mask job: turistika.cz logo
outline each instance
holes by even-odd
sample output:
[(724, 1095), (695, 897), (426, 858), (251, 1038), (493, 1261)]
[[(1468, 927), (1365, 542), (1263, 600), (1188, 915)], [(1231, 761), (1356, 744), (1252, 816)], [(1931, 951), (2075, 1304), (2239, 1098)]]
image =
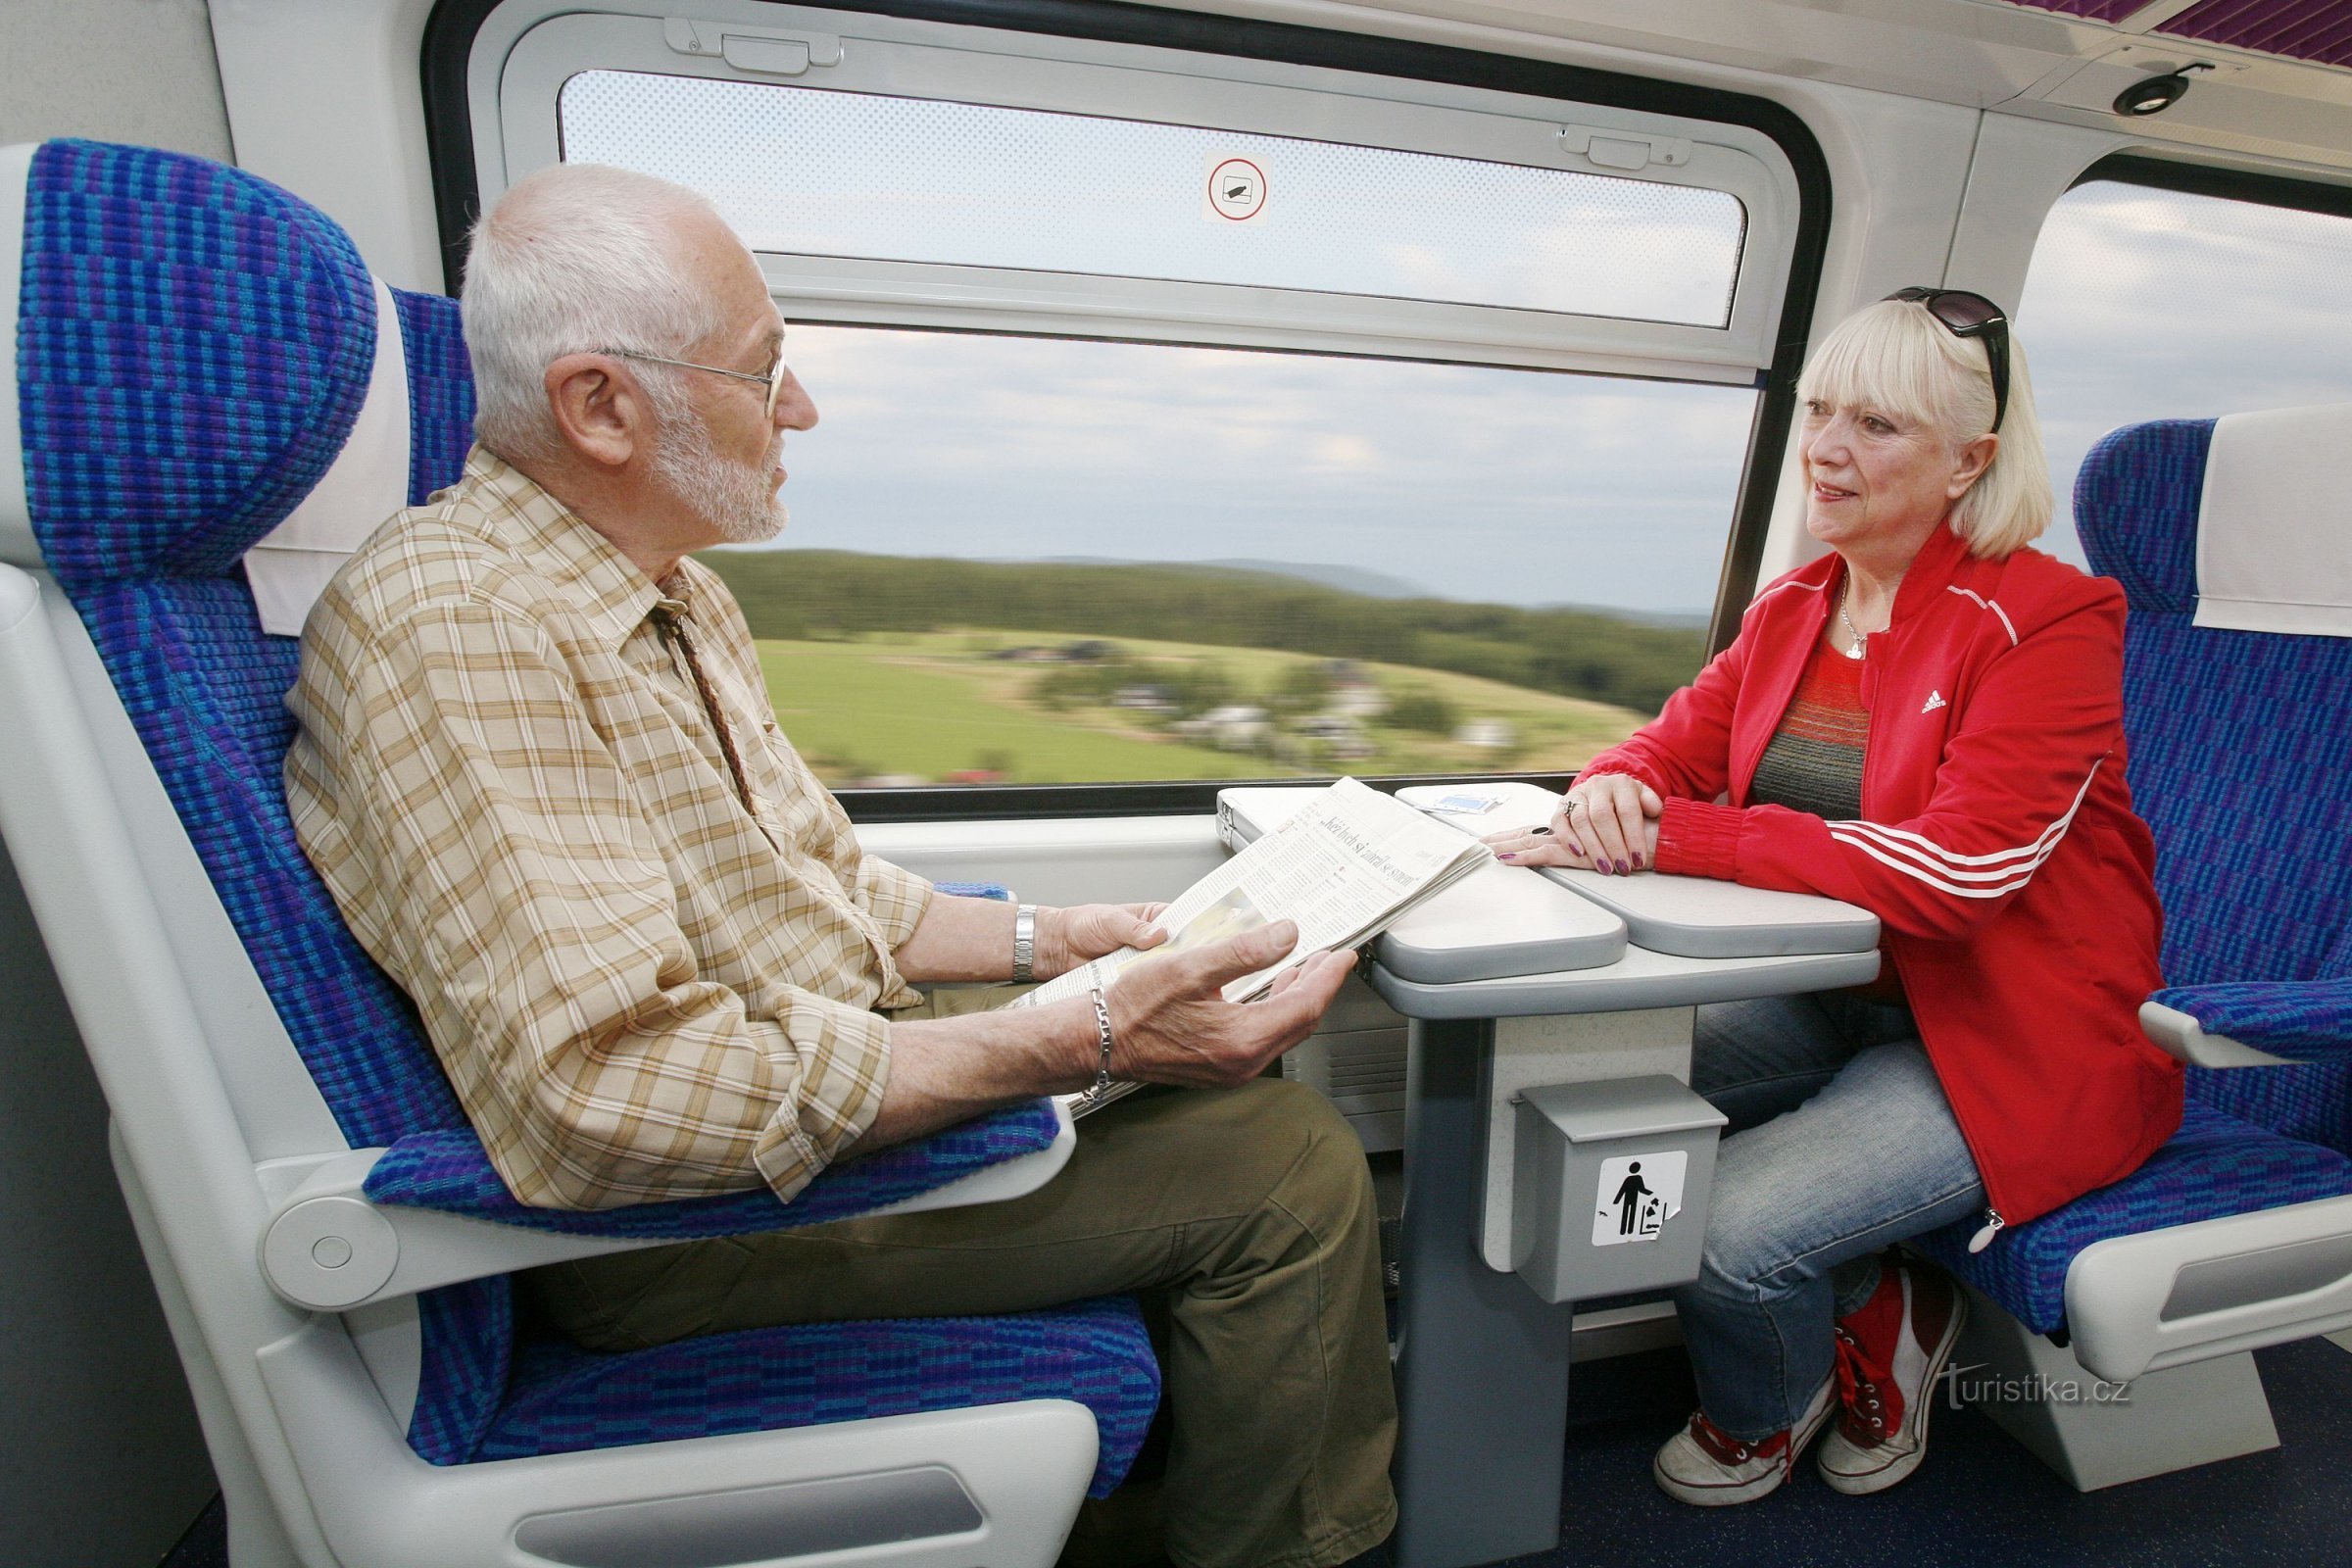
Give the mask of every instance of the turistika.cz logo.
[(1944, 1384), (1949, 1407), (1957, 1410), (1963, 1403), (1985, 1404), (2123, 1405), (2131, 1403), (2131, 1385), (2098, 1378), (2063, 1378), (2040, 1372), (2019, 1375), (2003, 1375), (1989, 1371), (1989, 1362), (1947, 1367), (1938, 1378)]

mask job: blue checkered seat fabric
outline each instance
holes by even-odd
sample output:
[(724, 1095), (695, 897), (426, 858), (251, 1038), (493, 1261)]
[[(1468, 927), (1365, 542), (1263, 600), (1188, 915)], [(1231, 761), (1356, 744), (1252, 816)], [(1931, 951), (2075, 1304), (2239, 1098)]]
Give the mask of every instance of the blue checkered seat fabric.
[[(658, 1240), (739, 1235), (858, 1214), (1052, 1143), (1056, 1123), (1042, 1100), (827, 1172), (788, 1205), (764, 1191), (589, 1214), (525, 1209), (505, 1190), (468, 1126), (406, 998), (358, 947), (295, 841), (280, 783), (298, 645), (264, 633), (240, 562), (325, 473), (355, 426), (382, 332), (397, 332), (409, 373), (411, 503), (456, 479), (470, 436), (472, 393), (454, 301), (391, 290), (394, 319), (380, 319), (375, 286), (340, 227), (288, 193), (231, 168), (150, 150), (60, 139), (35, 152), (27, 192), (17, 368), (28, 511), (46, 564), (81, 618), (272, 1003), (350, 1147), (390, 1149), (368, 1180), (372, 1199), (577, 1233)], [(437, 1465), (1038, 1397), (1078, 1397), (1094, 1409), (1101, 1437), (1098, 1495), (1122, 1479), (1157, 1402), (1158, 1373), (1133, 1301), (1109, 1299), (1004, 1317), (795, 1327), (689, 1341), (638, 1355), (592, 1355), (564, 1344), (517, 1339), (510, 1282), (492, 1277), (419, 1296), (422, 1369), (410, 1445)]]
[(2094, 1191), (2040, 1218), (2001, 1233), (1998, 1243), (1974, 1255), (1966, 1250), (1976, 1220), (1942, 1228), (1911, 1243), (1961, 1276), (2036, 1333), (2054, 1332), (2064, 1325), (2066, 1273), (2079, 1251), (2100, 1240), (2352, 1193), (2352, 1161), (2331, 1150), (2277, 1134), (2193, 1099), (2186, 1102), (2181, 1128), (2138, 1170), (2119, 1183)]
[(2158, 841), (2158, 888), (2167, 916), (2162, 965), (2169, 986), (2153, 999), (2195, 1016), (2206, 1030), (2301, 1061), (2294, 1067), (2189, 1071), (2192, 1095), (2264, 1126), (2352, 1153), (2352, 640), (2198, 627), (2192, 620), (2197, 605), (2196, 545), (2214, 419), (2160, 421), (2124, 428), (2103, 439), (2084, 463), (2076, 495), (2077, 521), (2095, 568), (2122, 581), (2128, 596), (2126, 712), (2133, 799)]

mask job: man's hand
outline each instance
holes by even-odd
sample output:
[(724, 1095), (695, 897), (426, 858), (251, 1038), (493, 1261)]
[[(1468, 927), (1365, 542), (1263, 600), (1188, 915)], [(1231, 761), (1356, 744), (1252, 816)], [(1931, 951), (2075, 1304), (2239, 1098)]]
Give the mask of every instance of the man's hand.
[(1153, 923), (1167, 906), (1164, 903), (1125, 905), (1095, 905), (1040, 909), (1032, 973), (1039, 979), (1051, 979), (1091, 959), (1130, 947), (1146, 950), (1164, 944), (1168, 934)]
[(1588, 782), (1583, 780), (1562, 799), (1544, 828), (1506, 830), (1483, 838), (1506, 863), (1521, 865), (1561, 865), (1622, 875), (1654, 867), (1662, 801), (1652, 788), (1625, 775), (1602, 775)]
[(1276, 978), (1268, 995), (1252, 1003), (1229, 1004), (1221, 998), (1224, 985), (1278, 961), (1298, 944), (1297, 924), (1288, 920), (1127, 970), (1107, 996), (1114, 1039), (1111, 1072), (1121, 1078), (1193, 1087), (1233, 1087), (1260, 1074), (1271, 1060), (1311, 1033), (1354, 964), (1351, 952), (1322, 952)]

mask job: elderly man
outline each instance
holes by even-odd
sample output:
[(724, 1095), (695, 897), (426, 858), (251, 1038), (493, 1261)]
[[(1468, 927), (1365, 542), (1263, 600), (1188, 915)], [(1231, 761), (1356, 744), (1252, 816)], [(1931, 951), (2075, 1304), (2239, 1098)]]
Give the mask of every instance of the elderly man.
[[(364, 945), (408, 991), (489, 1154), (521, 1200), (592, 1208), (766, 1184), (788, 1198), (830, 1163), (1026, 1097), (1086, 1087), (1100, 1069), (1191, 1092), (1135, 1098), (1086, 1120), (1069, 1166), (1041, 1192), (1004, 1203), (628, 1253), (542, 1271), (530, 1281), (542, 1310), (585, 1345), (615, 1348), (784, 1321), (1010, 1311), (1125, 1291), (1165, 1299), (1171, 1441), (1164, 1484), (1167, 1553), (1188, 1568), (1336, 1563), (1383, 1540), (1395, 1517), (1386, 1472), (1394, 1426), (1370, 1183), (1352, 1135), (1319, 1097), (1257, 1074), (1313, 1027), (1347, 972), (1347, 955), (1317, 955), (1267, 1000), (1227, 1005), (1218, 986), (1281, 956), (1297, 933), (1282, 925), (1150, 966), (1110, 992), (1107, 1040), (1089, 1002), (966, 1015), (922, 1000), (912, 983), (1015, 979), (1016, 910), (949, 895), (861, 851), (845, 816), (775, 728), (748, 628), (722, 583), (687, 552), (779, 530), (782, 432), (812, 427), (817, 411), (782, 361), (784, 326), (752, 256), (706, 202), (679, 187), (612, 170), (569, 166), (537, 173), (512, 189), (476, 230), (463, 305), (479, 396), (478, 442), (458, 484), (379, 529), (321, 598), (304, 634), (287, 786), (299, 836)], [(1039, 980), (1127, 943), (1159, 941), (1147, 906), (1041, 909), (1017, 936)]]

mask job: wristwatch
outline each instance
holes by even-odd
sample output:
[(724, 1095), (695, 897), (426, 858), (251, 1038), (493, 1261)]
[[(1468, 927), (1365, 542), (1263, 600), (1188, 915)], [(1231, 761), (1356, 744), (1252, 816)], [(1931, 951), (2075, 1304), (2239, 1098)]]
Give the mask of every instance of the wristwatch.
[(1017, 907), (1014, 925), (1011, 980), (1015, 983), (1025, 984), (1032, 982), (1036, 927), (1037, 906), (1024, 903)]

